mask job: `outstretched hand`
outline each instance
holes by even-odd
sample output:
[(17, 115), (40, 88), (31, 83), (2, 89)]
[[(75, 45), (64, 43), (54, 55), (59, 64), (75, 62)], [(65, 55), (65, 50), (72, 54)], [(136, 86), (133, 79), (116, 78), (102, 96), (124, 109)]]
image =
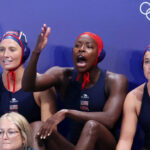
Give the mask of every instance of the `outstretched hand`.
[(48, 28), (46, 24), (43, 24), (43, 27), (41, 28), (41, 32), (39, 36), (38, 37), (37, 43), (36, 44), (35, 51), (41, 52), (42, 50), (46, 45), (47, 44), (49, 35), (50, 35), (51, 29), (49, 26)]
[(54, 129), (55, 131), (56, 129), (58, 124), (65, 119), (67, 110), (65, 109), (63, 109), (59, 111), (52, 116), (48, 119), (47, 120), (42, 126), (39, 131), (37, 135), (41, 138), (39, 139), (44, 139), (48, 136), (50, 136)]

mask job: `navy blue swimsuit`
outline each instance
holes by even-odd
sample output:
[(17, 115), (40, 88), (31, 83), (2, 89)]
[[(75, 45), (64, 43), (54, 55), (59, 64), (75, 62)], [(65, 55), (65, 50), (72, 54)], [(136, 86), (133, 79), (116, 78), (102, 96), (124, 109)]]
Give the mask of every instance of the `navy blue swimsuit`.
[[(79, 82), (75, 81), (75, 78), (77, 74), (78, 73), (74, 72), (73, 77), (73, 79), (70, 84), (67, 93), (67, 95), (64, 101), (62, 102), (61, 100), (61, 107), (59, 107), (60, 109), (64, 108), (68, 109), (72, 109), (77, 110), (89, 112), (98, 112), (102, 111), (107, 99), (105, 92), (105, 88), (104, 90), (105, 85), (106, 71), (104, 71), (102, 70), (99, 78), (97, 82), (92, 88), (88, 88), (84, 90), (81, 90), (81, 85)], [(70, 120), (64, 125), (68, 125), (67, 126), (65, 130), (69, 131), (67, 135), (64, 134), (64, 136), (74, 144), (76, 144), (80, 135), (82, 129), (84, 124), (83, 124), (67, 118), (66, 120)]]
[(150, 97), (148, 93), (147, 84), (147, 82), (144, 87), (144, 91), (143, 96), (141, 108), (139, 118), (139, 122), (144, 132), (144, 147), (148, 149), (149, 150), (150, 148)]
[(34, 99), (33, 93), (31, 92), (25, 92), (21, 89), (18, 91), (14, 93), (11, 92), (6, 89), (5, 88), (2, 81), (2, 74), (0, 74), (0, 116), (8, 112), (15, 111), (19, 112), (21, 114), (30, 122), (37, 121), (37, 120), (41, 120), (41, 115), (39, 106), (36, 103)]

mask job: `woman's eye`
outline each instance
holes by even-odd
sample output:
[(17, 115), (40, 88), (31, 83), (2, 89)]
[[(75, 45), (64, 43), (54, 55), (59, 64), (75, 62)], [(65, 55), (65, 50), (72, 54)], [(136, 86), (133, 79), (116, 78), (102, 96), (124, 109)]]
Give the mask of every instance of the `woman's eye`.
[(93, 49), (93, 46), (89, 45), (86, 47), (89, 48)]
[(10, 52), (11, 51), (13, 52), (17, 50), (14, 48), (10, 48)]
[(78, 48), (79, 48), (80, 45), (79, 44), (75, 44), (75, 47)]
[(8, 132), (9, 134), (13, 134), (17, 132), (13, 130), (9, 130)]
[(0, 52), (4, 52), (4, 48), (0, 48)]
[(150, 60), (145, 60), (144, 62), (145, 64), (149, 64), (150, 62)]
[(0, 130), (0, 135), (4, 133), (4, 131)]

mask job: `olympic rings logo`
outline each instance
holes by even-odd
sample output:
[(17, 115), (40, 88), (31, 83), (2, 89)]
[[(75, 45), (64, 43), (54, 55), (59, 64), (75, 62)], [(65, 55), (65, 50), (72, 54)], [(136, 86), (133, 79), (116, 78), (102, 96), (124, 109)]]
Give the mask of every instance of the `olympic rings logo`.
[(148, 2), (143, 2), (142, 4), (141, 2), (140, 9), (141, 14), (145, 15), (148, 20), (150, 21), (150, 3)]

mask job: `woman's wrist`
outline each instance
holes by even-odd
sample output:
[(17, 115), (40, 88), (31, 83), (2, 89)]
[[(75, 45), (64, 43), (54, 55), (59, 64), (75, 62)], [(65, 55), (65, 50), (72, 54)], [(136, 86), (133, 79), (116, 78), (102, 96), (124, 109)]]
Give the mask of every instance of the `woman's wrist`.
[(34, 49), (32, 53), (33, 54), (40, 55), (41, 51), (37, 49)]
[(68, 109), (62, 109), (61, 112), (63, 112), (65, 115), (66, 117), (69, 111)]

